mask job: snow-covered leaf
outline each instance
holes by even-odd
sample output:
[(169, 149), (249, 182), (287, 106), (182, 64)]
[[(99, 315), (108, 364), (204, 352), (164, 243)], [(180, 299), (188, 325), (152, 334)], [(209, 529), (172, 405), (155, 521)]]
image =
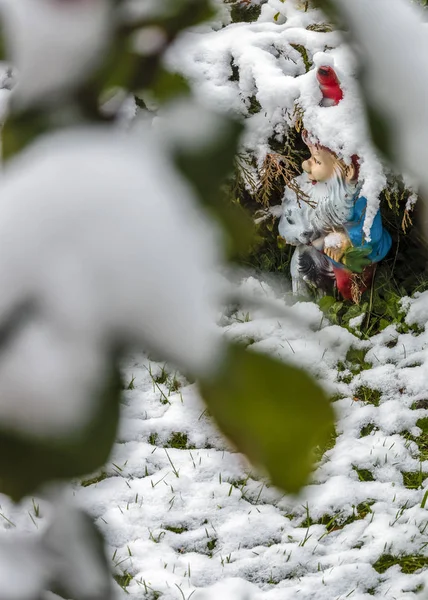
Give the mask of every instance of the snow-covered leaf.
[(61, 502), (57, 507), (55, 517), (43, 539), (43, 548), (49, 558), (50, 584), (51, 590), (64, 598), (75, 600), (113, 600), (112, 579), (104, 549), (102, 537), (89, 516), (69, 503)]
[(246, 351), (241, 345), (231, 345), (225, 360), (222, 375), (217, 379), (201, 383), (201, 391), (210, 411), (222, 429), (239, 450), (245, 453), (253, 463), (266, 468), (273, 484), (288, 492), (297, 493), (306, 483), (314, 465), (314, 449), (325, 444), (333, 432), (333, 410), (327, 397), (310, 376), (301, 370), (264, 355)]
[(19, 153), (39, 136), (45, 134), (50, 129), (49, 117), (44, 113), (32, 111), (15, 113), (10, 114), (2, 128), (2, 154), (4, 159), (7, 160)]
[[(209, 205), (214, 204), (218, 196), (218, 191), (226, 176), (232, 172), (233, 162), (237, 148), (237, 144), (242, 128), (238, 122), (218, 115), (210, 115), (206, 112), (204, 116), (206, 120), (210, 117), (212, 129), (204, 139), (198, 129), (205, 126), (197, 119), (192, 132), (194, 139), (198, 136), (199, 142), (187, 144), (185, 139), (179, 146), (178, 139), (175, 151), (176, 161), (179, 167), (192, 183), (204, 201)], [(199, 120), (203, 116), (199, 112)], [(188, 114), (189, 120), (192, 115)]]
[(105, 89), (121, 87), (135, 93), (152, 88), (162, 68), (162, 59), (164, 52), (182, 30), (206, 20), (214, 15), (209, 0), (158, 0), (144, 3), (132, 0), (123, 4), (112, 50), (107, 57), (101, 72), (97, 77), (97, 84)]
[[(88, 398), (88, 402), (94, 403), (97, 408), (91, 419), (77, 433), (55, 437), (51, 434), (43, 438), (34, 438), (4, 427), (0, 427), (0, 491), (7, 494), (17, 501), (32, 493), (42, 485), (53, 480), (64, 480), (84, 475), (102, 467), (108, 458), (115, 439), (119, 417), (119, 404), (121, 389), (119, 374), (112, 369), (113, 377), (97, 398)], [(58, 404), (62, 403), (59, 397)]]
[[(107, 378), (111, 375), (113, 353), (135, 344), (156, 352), (197, 376), (215, 369), (221, 348), (221, 338), (214, 328), (220, 295), (214, 275), (221, 263), (217, 231), (199, 208), (189, 189), (146, 129), (141, 142), (117, 131), (97, 128), (48, 136), (6, 165), (1, 183), (0, 238), (6, 249), (0, 260), (0, 279), (3, 292), (0, 299), (0, 318), (4, 331), (0, 368), (0, 419), (2, 430), (0, 467), (3, 490), (18, 498), (50, 478), (74, 476), (92, 471), (105, 461), (116, 431), (117, 388), (110, 409), (96, 400)], [(26, 309), (19, 319), (21, 306)]]
[(207, 109), (195, 102), (186, 101), (176, 103), (166, 111), (164, 119), (160, 120), (159, 131), (168, 146), (172, 156), (179, 169), (187, 178), (205, 207), (222, 225), (226, 234), (227, 253), (231, 256), (248, 251), (253, 236), (253, 222), (240, 205), (233, 205), (220, 189), (232, 171), (242, 127), (239, 121)]
[(40, 598), (40, 593), (46, 586), (49, 575), (45, 565), (46, 556), (37, 541), (28, 537), (20, 536), (16, 539), (9, 537), (9, 539), (2, 539), (0, 546), (0, 600), (35, 600)]
[(190, 88), (185, 78), (177, 73), (171, 73), (162, 68), (159, 72), (157, 77), (153, 84), (151, 91), (157, 101), (162, 103), (184, 95), (187, 96), (190, 94)]
[(109, 42), (112, 2), (108, 0), (61, 1), (55, 0), (2, 0), (0, 7), (3, 22), (8, 57), (17, 69), (19, 74), (19, 83), (15, 97), (18, 104), (27, 106), (34, 103), (50, 103), (58, 100), (58, 95), (62, 96), (79, 85), (90, 72), (98, 65)]

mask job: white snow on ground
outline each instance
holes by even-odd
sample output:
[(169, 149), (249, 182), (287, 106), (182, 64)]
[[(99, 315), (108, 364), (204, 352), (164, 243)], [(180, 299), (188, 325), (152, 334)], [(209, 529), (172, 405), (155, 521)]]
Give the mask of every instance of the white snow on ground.
[[(372, 566), (385, 554), (397, 557), (416, 555), (427, 557), (427, 508), (421, 508), (427, 487), (428, 460), (422, 460), (415, 442), (420, 431), (416, 424), (419, 419), (427, 417), (428, 334), (420, 331), (398, 334), (394, 325), (368, 341), (362, 341), (340, 327), (330, 325), (314, 303), (296, 303), (291, 309), (293, 320), (268, 316), (260, 309), (238, 309), (223, 317), (222, 326), (227, 337), (250, 345), (250, 349), (269, 353), (287, 361), (307, 367), (334, 397), (338, 420), (336, 445), (325, 453), (310, 485), (297, 497), (283, 496), (253, 471), (241, 456), (233, 452), (211, 422), (198, 395), (197, 388), (169, 367), (148, 356), (137, 354), (127, 359), (123, 374), (130, 389), (124, 391), (122, 424), (113, 454), (101, 477), (74, 485), (76, 499), (93, 516), (106, 537), (112, 565), (117, 575), (130, 574), (126, 592), (137, 598), (187, 599), (196, 588), (195, 600), (213, 600), (220, 597), (246, 600), (343, 599), (397, 598), (409, 600), (417, 597), (415, 591), (426, 579), (426, 572), (402, 573), (398, 564), (379, 574)], [(50, 508), (41, 504), (41, 518), (36, 517), (30, 500), (15, 508), (7, 499), (1, 498), (1, 540), (23, 531), (40, 530)], [(269, 285), (250, 277), (241, 283), (239, 290), (286, 306)], [(365, 360), (373, 366), (351, 378), (345, 358), (350, 346), (367, 351)], [(408, 321), (427, 321), (428, 294), (406, 303), (410, 308)], [(403, 473), (412, 473), (417, 481), (413, 490), (403, 478)], [(370, 396), (369, 388), (380, 391), (377, 398)], [(185, 441), (187, 449), (171, 447)]]

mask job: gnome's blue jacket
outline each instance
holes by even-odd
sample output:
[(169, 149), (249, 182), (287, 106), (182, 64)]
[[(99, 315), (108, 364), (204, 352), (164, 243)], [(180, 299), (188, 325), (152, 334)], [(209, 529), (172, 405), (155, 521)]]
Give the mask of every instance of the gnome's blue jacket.
[(386, 256), (390, 249), (392, 244), (392, 240), (390, 234), (383, 226), (380, 211), (378, 211), (374, 219), (371, 229), (371, 242), (366, 242), (363, 229), (367, 204), (367, 199), (364, 197), (359, 197), (354, 204), (353, 214), (348, 222), (344, 226), (354, 247), (363, 247), (361, 248), (371, 247), (372, 251), (367, 257), (374, 263), (381, 261)]

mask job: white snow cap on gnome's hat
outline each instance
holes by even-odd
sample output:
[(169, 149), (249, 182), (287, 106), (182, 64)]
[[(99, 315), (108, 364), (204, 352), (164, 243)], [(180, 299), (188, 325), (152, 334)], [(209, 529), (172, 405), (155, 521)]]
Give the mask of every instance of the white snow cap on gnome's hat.
[[(379, 208), (381, 191), (386, 187), (386, 173), (383, 165), (372, 142), (363, 101), (355, 76), (357, 63), (349, 47), (344, 45), (329, 52), (318, 53), (313, 56), (316, 68), (299, 78), (300, 92), (299, 104), (304, 112), (304, 126), (310, 133), (310, 140), (328, 148), (347, 164), (351, 164), (353, 155), (359, 158), (359, 179), (361, 186), (360, 195), (367, 198), (367, 207), (364, 224), (364, 230), (367, 240), (370, 240), (370, 232), (373, 220)], [(344, 97), (337, 105), (326, 107), (320, 105), (322, 96), (316, 75), (319, 66), (329, 66), (335, 70)]]
[(314, 55), (313, 59), (314, 65), (318, 68), (324, 66), (329, 66), (333, 68), (335, 67), (335, 63), (333, 55), (329, 54), (325, 52), (319, 52)]
[(50, 95), (67, 91), (80, 83), (96, 65), (108, 43), (112, 4), (111, 0), (0, 0), (1, 16), (4, 26), (6, 44), (11, 62), (18, 71), (19, 81), (15, 94), (17, 103), (24, 105), (49, 99)]

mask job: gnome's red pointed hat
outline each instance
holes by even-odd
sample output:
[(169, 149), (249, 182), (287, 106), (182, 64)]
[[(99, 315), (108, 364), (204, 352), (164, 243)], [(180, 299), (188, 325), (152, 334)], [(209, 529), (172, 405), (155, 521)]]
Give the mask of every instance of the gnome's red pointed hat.
[[(331, 64), (321, 64), (323, 63), (317, 65), (316, 72), (316, 76), (322, 95), (320, 106), (327, 108), (338, 105), (344, 96), (337, 73)], [(358, 179), (359, 169), (359, 161), (358, 156), (354, 155), (350, 158), (355, 169), (355, 178)], [(305, 129), (302, 133), (303, 140), (308, 146), (314, 143), (308, 131)], [(321, 147), (328, 149), (323, 146)]]
[(339, 80), (335, 71), (332, 66), (326, 65), (322, 65), (317, 68), (316, 76), (324, 99), (321, 101), (321, 105), (326, 107), (331, 106), (336, 106), (343, 98), (343, 92), (340, 86)]

